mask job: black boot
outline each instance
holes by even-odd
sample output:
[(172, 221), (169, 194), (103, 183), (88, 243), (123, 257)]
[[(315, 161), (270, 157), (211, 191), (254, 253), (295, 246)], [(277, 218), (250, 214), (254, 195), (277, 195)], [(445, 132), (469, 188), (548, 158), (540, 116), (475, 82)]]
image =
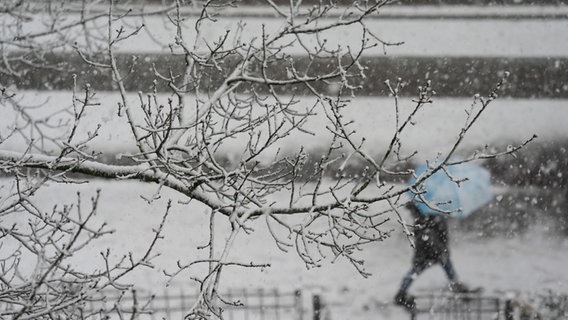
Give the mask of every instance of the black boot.
[(459, 282), (455, 281), (457, 282), (452, 282), (449, 284), (449, 288), (450, 292), (457, 293), (468, 293), (473, 292), (468, 286), (463, 283)]
[(396, 295), (394, 299), (395, 304), (403, 307), (410, 311), (413, 311), (416, 307), (415, 297), (411, 295), (409, 295), (404, 291), (399, 291)]

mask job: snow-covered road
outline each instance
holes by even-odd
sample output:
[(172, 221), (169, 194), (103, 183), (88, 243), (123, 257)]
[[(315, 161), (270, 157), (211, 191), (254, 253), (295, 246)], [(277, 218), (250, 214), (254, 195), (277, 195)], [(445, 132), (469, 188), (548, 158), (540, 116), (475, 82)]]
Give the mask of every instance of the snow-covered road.
[[(267, 231), (263, 219), (259, 219), (252, 234), (238, 236), (231, 257), (240, 262), (270, 263), (270, 268), (230, 268), (223, 274), (222, 289), (233, 288), (276, 288), (285, 292), (301, 288), (321, 293), (331, 311), (331, 319), (369, 320), (374, 319), (409, 319), (405, 312), (391, 303), (401, 279), (410, 266), (412, 250), (406, 238), (394, 222), (385, 225), (386, 229), (392, 228), (396, 230), (391, 238), (366, 248), (359, 256), (366, 260), (365, 267), (373, 276), (366, 279), (359, 275), (353, 267), (341, 259), (332, 264), (330, 256), (322, 263), (322, 267), (308, 270), (292, 249), (288, 254), (278, 250)], [(174, 204), (165, 226), (165, 238), (159, 241), (156, 249), (162, 254), (154, 260), (155, 269), (143, 269), (122, 281), (133, 280), (139, 289), (159, 293), (166, 289), (167, 279), (161, 270), (174, 271), (177, 261), (185, 262), (208, 255), (206, 251), (194, 249), (208, 241), (208, 216), (205, 209), (195, 204), (190, 206), (175, 202), (179, 197), (175, 192), (165, 191), (160, 199), (149, 205), (140, 195), (148, 198), (156, 192), (158, 186), (126, 181), (119, 182), (95, 181), (89, 184), (73, 185), (60, 185), (42, 189), (37, 196), (47, 207), (69, 200), (77, 189), (86, 198), (98, 188), (102, 189), (97, 221), (107, 221), (114, 234), (102, 238), (86, 249), (83, 255), (70, 260), (83, 268), (92, 268), (103, 263), (98, 252), (111, 248), (113, 258), (129, 252), (140, 254), (152, 236), (152, 230), (160, 220), (167, 199), (174, 199)], [(451, 250), (457, 272), (463, 281), (473, 286), (482, 286), (488, 296), (502, 296), (507, 292), (541, 293), (547, 290), (568, 294), (568, 276), (565, 271), (568, 264), (568, 240), (548, 233), (545, 228), (535, 226), (532, 231), (515, 238), (498, 237), (481, 238), (474, 234), (462, 234), (454, 230), (451, 234)], [(420, 276), (411, 289), (412, 294), (443, 287), (447, 283), (441, 267), (433, 267)], [(197, 274), (199, 267), (175, 279), (168, 288), (172, 293), (182, 288), (190, 293), (195, 283), (189, 279), (189, 274)], [(228, 226), (219, 219), (217, 243), (222, 243), (224, 231)]]

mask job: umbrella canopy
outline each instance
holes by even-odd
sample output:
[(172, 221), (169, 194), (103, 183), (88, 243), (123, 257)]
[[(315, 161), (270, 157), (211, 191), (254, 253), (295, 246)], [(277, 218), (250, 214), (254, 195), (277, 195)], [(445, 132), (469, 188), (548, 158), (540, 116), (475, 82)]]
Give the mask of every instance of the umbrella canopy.
[[(490, 174), (488, 170), (478, 165), (469, 162), (446, 167), (449, 175), (441, 169), (427, 179), (415, 189), (420, 193), (414, 200), (416, 205), (420, 212), (425, 215), (449, 215), (453, 217), (463, 218), (469, 215), (492, 200), (493, 196), (491, 189)], [(408, 184), (411, 185), (422, 176), (431, 172), (424, 163), (415, 169), (416, 177), (411, 178)], [(452, 178), (461, 182), (452, 181)]]

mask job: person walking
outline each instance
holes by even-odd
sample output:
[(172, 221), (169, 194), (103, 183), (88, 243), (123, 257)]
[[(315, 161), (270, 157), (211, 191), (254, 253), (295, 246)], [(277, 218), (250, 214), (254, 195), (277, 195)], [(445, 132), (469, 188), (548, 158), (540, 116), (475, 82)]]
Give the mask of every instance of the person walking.
[(431, 266), (436, 264), (440, 264), (444, 271), (449, 281), (449, 290), (453, 292), (469, 292), (468, 287), (459, 281), (457, 274), (450, 259), (448, 223), (446, 216), (436, 214), (434, 215), (425, 215), (421, 213), (415, 203), (411, 201), (406, 206), (410, 211), (414, 220), (414, 231), (415, 247), (411, 268), (406, 274), (402, 280), (399, 290), (395, 297), (395, 303), (412, 311), (416, 306), (415, 297), (407, 293), (414, 280), (424, 271)]

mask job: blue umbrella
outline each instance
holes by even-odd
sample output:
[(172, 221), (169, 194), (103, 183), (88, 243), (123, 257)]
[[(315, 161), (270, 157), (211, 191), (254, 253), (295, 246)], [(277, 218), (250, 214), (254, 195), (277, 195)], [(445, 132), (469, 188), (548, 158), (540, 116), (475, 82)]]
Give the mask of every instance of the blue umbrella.
[[(416, 206), (423, 215), (449, 215), (453, 217), (463, 218), (468, 216), (475, 211), (489, 202), (493, 199), (493, 195), (490, 189), (491, 185), (489, 171), (481, 166), (469, 162), (445, 167), (449, 174), (441, 169), (427, 179), (415, 189), (418, 193), (414, 199)], [(407, 185), (412, 185), (415, 181), (431, 171), (425, 164), (418, 166), (415, 170), (416, 178), (411, 178)], [(452, 179), (460, 181), (460, 180), (467, 179), (458, 183)]]

